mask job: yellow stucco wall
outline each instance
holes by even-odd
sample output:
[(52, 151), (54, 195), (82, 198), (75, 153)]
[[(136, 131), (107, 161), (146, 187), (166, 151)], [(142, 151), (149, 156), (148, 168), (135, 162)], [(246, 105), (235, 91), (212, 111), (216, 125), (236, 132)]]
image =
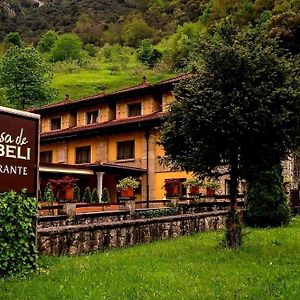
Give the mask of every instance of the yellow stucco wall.
[(136, 97), (132, 99), (125, 100), (121, 100), (117, 102), (116, 115), (116, 119), (126, 119), (128, 116), (128, 104), (141, 103), (142, 109), (142, 115), (144, 115), (151, 114), (154, 110), (153, 100), (152, 96), (148, 95), (150, 96)]
[(102, 123), (110, 120), (109, 118), (108, 111), (108, 106), (104, 104), (100, 104), (102, 105), (96, 105), (86, 108), (78, 109), (77, 114), (77, 125), (80, 126), (87, 125), (87, 117), (86, 117), (88, 112), (97, 111), (98, 111), (99, 115), (100, 118), (99, 118), (98, 122)]
[(64, 129), (69, 127), (69, 114), (66, 112), (61, 112), (63, 113), (46, 116), (43, 116), (41, 122), (41, 128), (43, 132), (46, 132), (51, 131), (51, 119), (56, 118), (61, 118), (61, 129)]
[(136, 133), (115, 135), (109, 136), (108, 141), (108, 161), (111, 162), (117, 162), (117, 144), (118, 142), (134, 140), (135, 142), (135, 159), (141, 159), (142, 157), (142, 140), (144, 136), (144, 132), (138, 132)]
[(40, 148), (40, 152), (52, 151), (52, 157), (53, 161), (51, 162), (56, 163), (58, 162), (58, 156), (57, 158), (58, 150), (57, 152), (58, 146), (57, 144), (49, 144), (47, 145), (41, 145)]
[(155, 183), (156, 199), (164, 199), (165, 197), (165, 190), (163, 186), (165, 182), (166, 179), (177, 179), (186, 178), (186, 179), (194, 177), (192, 175), (185, 172), (174, 172), (168, 171), (170, 172), (157, 172), (155, 175)]

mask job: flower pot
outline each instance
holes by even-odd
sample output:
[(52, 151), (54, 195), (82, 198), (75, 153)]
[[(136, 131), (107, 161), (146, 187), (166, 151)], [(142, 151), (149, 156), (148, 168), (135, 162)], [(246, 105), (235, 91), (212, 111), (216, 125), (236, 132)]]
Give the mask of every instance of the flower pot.
[(198, 186), (190, 186), (189, 189), (189, 193), (192, 194), (199, 194), (199, 190), (200, 190)]
[(166, 197), (175, 197), (179, 195), (179, 187), (177, 182), (175, 183), (168, 183), (165, 187), (166, 193)]
[(207, 196), (214, 196), (215, 194), (215, 189), (210, 188), (206, 188), (206, 192)]
[(128, 188), (126, 189), (121, 189), (120, 191), (122, 199), (123, 198), (133, 198), (134, 196), (134, 189), (132, 188)]
[(68, 202), (63, 204), (63, 210), (66, 215), (67, 215), (68, 219), (72, 219), (75, 215), (76, 211), (76, 203), (68, 203)]
[(70, 187), (66, 189), (65, 194), (65, 200), (73, 200), (73, 189), (74, 188)]
[(135, 210), (135, 201), (126, 201), (125, 206), (127, 210), (131, 213), (133, 213)]

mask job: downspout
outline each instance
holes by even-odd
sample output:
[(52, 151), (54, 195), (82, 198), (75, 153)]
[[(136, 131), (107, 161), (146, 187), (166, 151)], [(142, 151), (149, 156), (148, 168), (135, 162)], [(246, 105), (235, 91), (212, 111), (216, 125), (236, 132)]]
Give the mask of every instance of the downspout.
[(149, 191), (149, 139), (150, 135), (149, 131), (146, 131), (145, 138), (146, 136), (146, 200), (147, 208), (151, 207), (150, 206)]

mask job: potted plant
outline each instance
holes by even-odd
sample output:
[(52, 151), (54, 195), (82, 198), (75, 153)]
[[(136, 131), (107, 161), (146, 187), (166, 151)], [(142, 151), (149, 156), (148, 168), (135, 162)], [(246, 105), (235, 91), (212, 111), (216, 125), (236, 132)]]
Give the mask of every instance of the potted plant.
[(177, 179), (166, 179), (164, 184), (163, 187), (165, 189), (166, 193), (166, 197), (178, 197), (179, 195), (179, 180)]
[(134, 196), (134, 190), (138, 188), (140, 183), (134, 178), (131, 176), (129, 177), (127, 177), (120, 180), (116, 186), (117, 190), (120, 191), (122, 199), (123, 198), (127, 198), (132, 199)]
[(187, 187), (189, 187), (189, 194), (194, 195), (198, 195), (199, 193), (200, 188), (204, 186), (203, 181), (196, 178), (190, 178), (183, 182), (183, 185)]
[(70, 176), (65, 176), (65, 177), (57, 179), (50, 179), (49, 181), (51, 184), (55, 192), (59, 199), (65, 200), (71, 202), (73, 201), (73, 189), (76, 184), (78, 180), (78, 179), (75, 178)]
[(213, 179), (212, 179), (208, 181), (207, 181), (205, 185), (206, 189), (207, 196), (213, 196), (215, 195), (215, 191), (219, 189), (220, 187), (220, 186), (219, 182)]

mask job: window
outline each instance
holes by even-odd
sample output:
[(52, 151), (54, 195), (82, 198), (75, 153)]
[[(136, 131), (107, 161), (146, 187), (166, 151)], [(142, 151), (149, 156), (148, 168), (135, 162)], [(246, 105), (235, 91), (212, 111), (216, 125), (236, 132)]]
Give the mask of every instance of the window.
[(40, 152), (40, 162), (45, 163), (52, 163), (52, 155), (53, 157), (52, 151), (43, 151), (45, 152)]
[(87, 124), (90, 124), (98, 122), (98, 118), (99, 112), (97, 111), (90, 111), (92, 112), (87, 112), (86, 114), (87, 120)]
[(69, 118), (69, 127), (72, 127), (77, 126), (77, 112), (76, 110), (72, 110), (70, 113)]
[(133, 104), (129, 104), (128, 107), (128, 117), (132, 117), (141, 115), (141, 103), (135, 103)]
[(163, 97), (162, 93), (155, 93), (154, 95), (154, 99), (158, 105), (158, 110), (161, 111), (162, 111), (163, 103)]
[(57, 130), (61, 129), (61, 118), (59, 117), (60, 118), (55, 118), (51, 119), (51, 130)]
[(117, 145), (117, 160), (128, 159), (133, 159), (135, 156), (135, 145), (134, 141), (125, 141), (123, 142), (118, 142)]
[(179, 178), (177, 179), (165, 179), (164, 188), (165, 188), (166, 196), (167, 197), (186, 197), (187, 193), (187, 189), (185, 185), (181, 184), (187, 179), (183, 178)]
[(58, 149), (57, 158), (58, 156), (58, 163), (65, 163), (66, 159), (66, 149), (62, 148), (60, 149)]
[(80, 147), (76, 148), (76, 164), (90, 163), (91, 161), (91, 148), (90, 146), (86, 146), (84, 147)]

